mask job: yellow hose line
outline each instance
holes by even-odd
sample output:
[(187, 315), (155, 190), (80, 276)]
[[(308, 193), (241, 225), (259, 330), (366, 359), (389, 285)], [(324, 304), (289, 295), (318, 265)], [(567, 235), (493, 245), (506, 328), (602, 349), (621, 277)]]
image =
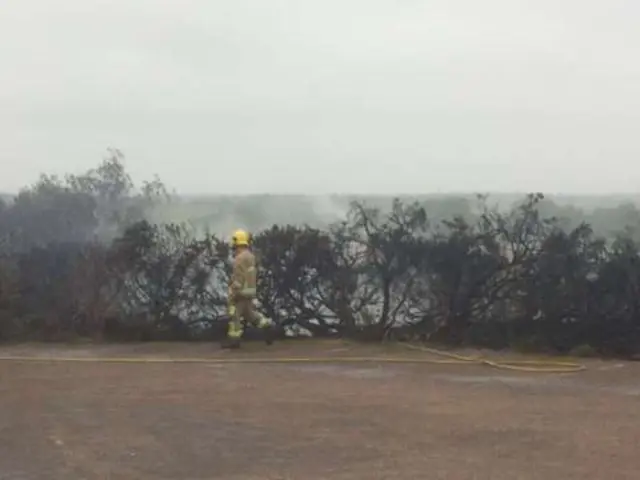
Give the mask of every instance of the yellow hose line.
[(156, 363), (160, 364), (173, 363), (208, 364), (281, 364), (304, 363), (374, 363), (437, 364), (462, 364), (466, 362), (450, 359), (433, 359), (401, 357), (244, 357), (224, 358), (216, 357), (206, 358), (178, 357), (174, 358), (166, 357), (91, 357), (31, 356), (0, 356), (0, 361), (23, 362), (52, 362), (99, 363), (132, 363), (147, 364)]
[(417, 346), (409, 344), (404, 344), (407, 348), (424, 352), (458, 361), (462, 363), (486, 365), (494, 368), (524, 372), (541, 373), (571, 373), (587, 370), (585, 365), (573, 362), (550, 360), (491, 360), (486, 358), (470, 356), (466, 356), (421, 346)]
[(479, 357), (465, 356), (430, 348), (404, 344), (408, 348), (445, 358), (396, 357), (384, 356), (334, 357), (236, 357), (229, 358), (213, 357), (208, 358), (204, 357), (192, 358), (186, 357), (87, 357), (33, 356), (0, 356), (0, 361), (23, 362), (64, 362), (87, 363), (155, 364), (252, 364), (293, 364), (300, 363), (315, 364), (338, 363), (384, 363), (407, 364), (472, 364), (489, 366), (494, 368), (533, 373), (571, 373), (586, 370), (585, 365), (569, 362), (537, 360), (515, 360), (497, 361)]

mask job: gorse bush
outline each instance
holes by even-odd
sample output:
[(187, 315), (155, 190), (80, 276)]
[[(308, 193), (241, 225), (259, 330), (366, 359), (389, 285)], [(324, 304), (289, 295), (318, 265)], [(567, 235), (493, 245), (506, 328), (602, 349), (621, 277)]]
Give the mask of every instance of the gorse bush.
[[(486, 198), (479, 197), (477, 215), (432, 221), (423, 204), (394, 201), (387, 212), (355, 201), (346, 218), (325, 231), (305, 226), (277, 225), (254, 234), (252, 238), (260, 269), (258, 302), (262, 311), (289, 332), (367, 338), (421, 338), (453, 345), (470, 344), (495, 348), (512, 347), (563, 352), (586, 350), (609, 355), (632, 355), (640, 351), (640, 262), (638, 245), (629, 231), (609, 240), (598, 238), (587, 223), (569, 228), (541, 214), (542, 194), (531, 194), (507, 213), (489, 207)], [(0, 341), (31, 339), (57, 340), (81, 337), (133, 340), (212, 338), (224, 334), (230, 253), (226, 240), (212, 235), (195, 235), (187, 225), (152, 224), (147, 220), (149, 208), (169, 198), (158, 179), (137, 190), (124, 170), (119, 152), (115, 151), (97, 168), (82, 176), (45, 177), (11, 201), (0, 204)]]

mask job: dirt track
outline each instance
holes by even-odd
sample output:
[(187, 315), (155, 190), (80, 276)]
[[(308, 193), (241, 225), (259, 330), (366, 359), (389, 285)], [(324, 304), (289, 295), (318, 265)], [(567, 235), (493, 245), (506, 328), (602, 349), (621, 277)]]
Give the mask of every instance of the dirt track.
[[(475, 366), (413, 365), (277, 365), (27, 363), (1, 361), (0, 370), (0, 480), (55, 479), (337, 479), (481, 479), (500, 480), (537, 479), (637, 479), (640, 466), (640, 365), (615, 362), (590, 362), (588, 372), (566, 375), (508, 373)], [(13, 347), (0, 350), (0, 354), (68, 354), (79, 356), (128, 354), (218, 355), (211, 346), (156, 346), (76, 348), (66, 351), (41, 347)], [(260, 345), (234, 355), (256, 356), (264, 347)], [(304, 347), (318, 355), (332, 354), (328, 348)], [(291, 354), (291, 347), (281, 346), (270, 354)], [(370, 354), (371, 347), (355, 353)]]

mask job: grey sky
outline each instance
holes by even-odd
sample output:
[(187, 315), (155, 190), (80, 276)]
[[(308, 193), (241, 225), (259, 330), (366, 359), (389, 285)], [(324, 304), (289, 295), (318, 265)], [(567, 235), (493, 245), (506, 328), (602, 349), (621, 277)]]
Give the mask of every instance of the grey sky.
[(631, 0), (175, 0), (0, 0), (0, 127), (2, 131), (0, 189), (13, 191), (35, 179), (40, 172), (82, 171), (95, 165), (110, 145), (124, 150), (128, 168), (137, 180), (156, 174), (182, 193), (265, 192), (378, 192), (509, 191), (592, 192), (637, 191), (640, 181), (640, 85), (640, 3)]

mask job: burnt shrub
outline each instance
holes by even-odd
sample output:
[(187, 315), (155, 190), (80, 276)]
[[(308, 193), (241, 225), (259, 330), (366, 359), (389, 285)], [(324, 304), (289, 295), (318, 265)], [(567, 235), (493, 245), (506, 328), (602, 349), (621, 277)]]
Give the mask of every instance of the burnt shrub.
[[(299, 225), (275, 225), (252, 235), (259, 268), (257, 307), (290, 335), (341, 336), (378, 341), (386, 338), (419, 339), (448, 344), (568, 352), (588, 350), (590, 354), (633, 356), (640, 351), (640, 259), (637, 233), (631, 227), (607, 238), (596, 234), (586, 221), (569, 223), (545, 214), (552, 208), (541, 194), (530, 194), (506, 211), (490, 206), (486, 197), (478, 197), (475, 208), (466, 203), (462, 213), (446, 216), (440, 208), (431, 216), (428, 202), (393, 200), (387, 208), (374, 207), (361, 201), (351, 203), (347, 217), (325, 229)], [(150, 221), (169, 198), (157, 178), (137, 189), (125, 171), (119, 151), (112, 151), (101, 165), (83, 175), (63, 178), (45, 176), (11, 200), (0, 202), (0, 342), (28, 339), (61, 340), (79, 337), (120, 340), (186, 340), (219, 338), (225, 334), (231, 247), (215, 235), (199, 233), (188, 225)], [(625, 205), (623, 218), (638, 218)]]

